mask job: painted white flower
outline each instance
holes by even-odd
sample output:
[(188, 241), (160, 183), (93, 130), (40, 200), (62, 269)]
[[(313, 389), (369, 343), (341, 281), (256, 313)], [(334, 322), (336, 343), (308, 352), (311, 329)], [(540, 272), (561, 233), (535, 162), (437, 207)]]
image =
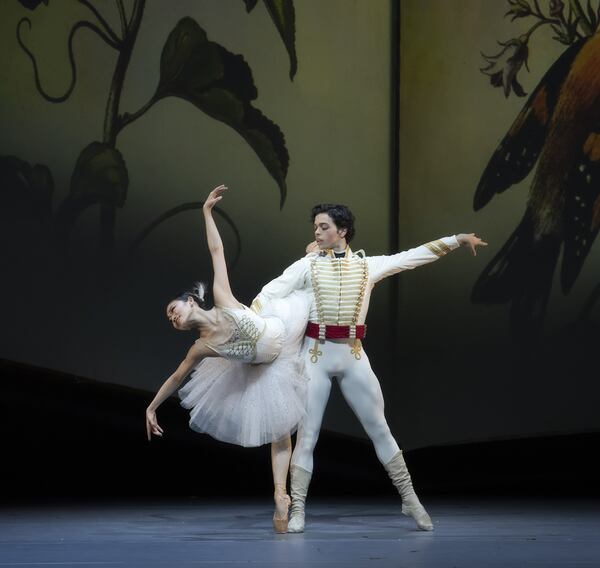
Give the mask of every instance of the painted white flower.
[(490, 56), (481, 53), (486, 61), (487, 66), (481, 69), (481, 72), (489, 76), (491, 84), (495, 87), (502, 87), (506, 98), (510, 95), (511, 89), (518, 97), (523, 97), (527, 94), (517, 79), (517, 75), (523, 65), (527, 68), (528, 51), (527, 38), (523, 36), (519, 38), (512, 39), (504, 43), (498, 42), (502, 49), (498, 54)]

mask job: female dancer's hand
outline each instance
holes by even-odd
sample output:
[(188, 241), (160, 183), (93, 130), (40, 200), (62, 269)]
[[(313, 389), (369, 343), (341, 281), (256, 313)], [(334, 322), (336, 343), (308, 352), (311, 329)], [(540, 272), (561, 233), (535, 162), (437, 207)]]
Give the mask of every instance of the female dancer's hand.
[(480, 246), (487, 246), (488, 243), (484, 242), (481, 238), (478, 237), (473, 233), (469, 234), (457, 234), (457, 240), (461, 247), (469, 247), (475, 257), (477, 253), (476, 248)]
[(162, 436), (163, 430), (158, 424), (155, 411), (148, 409), (146, 411), (146, 425), (147, 435), (149, 442), (151, 439), (151, 435)]
[(211, 211), (215, 204), (222, 199), (222, 193), (228, 188), (224, 185), (220, 185), (211, 191), (207, 197), (203, 206), (204, 211)]

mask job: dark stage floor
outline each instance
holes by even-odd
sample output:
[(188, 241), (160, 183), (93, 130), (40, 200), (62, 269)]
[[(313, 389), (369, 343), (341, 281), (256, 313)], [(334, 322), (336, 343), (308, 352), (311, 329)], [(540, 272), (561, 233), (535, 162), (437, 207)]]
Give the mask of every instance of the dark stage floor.
[(463, 500), (427, 500), (435, 525), (433, 534), (414, 530), (411, 520), (399, 515), (399, 502), (387, 499), (352, 501), (313, 500), (310, 504), (307, 529), (304, 534), (275, 535), (271, 532), (269, 503), (256, 501), (228, 502), (189, 500), (165, 503), (131, 503), (17, 506), (0, 510), (0, 567), (53, 566), (133, 567), (226, 566), (324, 567), (329, 566), (359, 567), (472, 568), (495, 567), (600, 567), (600, 502), (578, 499), (542, 500), (470, 499)]

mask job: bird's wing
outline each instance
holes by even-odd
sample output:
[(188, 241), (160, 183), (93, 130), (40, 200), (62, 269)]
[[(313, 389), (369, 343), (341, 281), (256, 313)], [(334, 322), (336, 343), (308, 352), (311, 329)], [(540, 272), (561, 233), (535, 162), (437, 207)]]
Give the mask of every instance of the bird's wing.
[(574, 43), (559, 57), (546, 73), (530, 97), (493, 154), (482, 175), (475, 193), (473, 206), (476, 211), (485, 206), (495, 194), (500, 193), (524, 179), (531, 170), (539, 155), (545, 139), (548, 125), (552, 116), (561, 86), (575, 57), (586, 40)]
[(581, 152), (566, 180), (568, 191), (566, 198), (564, 213), (564, 251), (561, 272), (561, 284), (565, 293), (570, 290), (580, 271), (587, 255), (600, 228), (600, 124), (594, 131), (590, 132), (581, 148)]

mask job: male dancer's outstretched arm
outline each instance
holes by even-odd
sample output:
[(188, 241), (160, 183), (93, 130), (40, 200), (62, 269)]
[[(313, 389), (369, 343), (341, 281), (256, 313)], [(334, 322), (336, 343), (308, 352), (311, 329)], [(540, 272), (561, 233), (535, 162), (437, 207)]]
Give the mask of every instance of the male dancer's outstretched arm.
[[(488, 245), (472, 233), (440, 238), (414, 248), (391, 255), (385, 255), (368, 257), (370, 280), (375, 283), (386, 277), (396, 274), (404, 270), (411, 270), (419, 266), (436, 261), (447, 253), (460, 247), (468, 247), (476, 257), (476, 246), (486, 246)], [(265, 285), (252, 303), (252, 307), (256, 312), (260, 312), (263, 305), (270, 299), (287, 297), (292, 291), (309, 288), (310, 283), (309, 264), (311, 259), (320, 251), (316, 242), (311, 242), (306, 249), (308, 254), (291, 265), (279, 276)]]
[(411, 270), (415, 268), (435, 261), (461, 246), (470, 249), (473, 255), (476, 256), (478, 246), (488, 246), (485, 242), (473, 233), (467, 234), (462, 233), (454, 236), (444, 237), (405, 251), (390, 255), (375, 256), (367, 257), (369, 268), (370, 280), (374, 283), (405, 270)]

